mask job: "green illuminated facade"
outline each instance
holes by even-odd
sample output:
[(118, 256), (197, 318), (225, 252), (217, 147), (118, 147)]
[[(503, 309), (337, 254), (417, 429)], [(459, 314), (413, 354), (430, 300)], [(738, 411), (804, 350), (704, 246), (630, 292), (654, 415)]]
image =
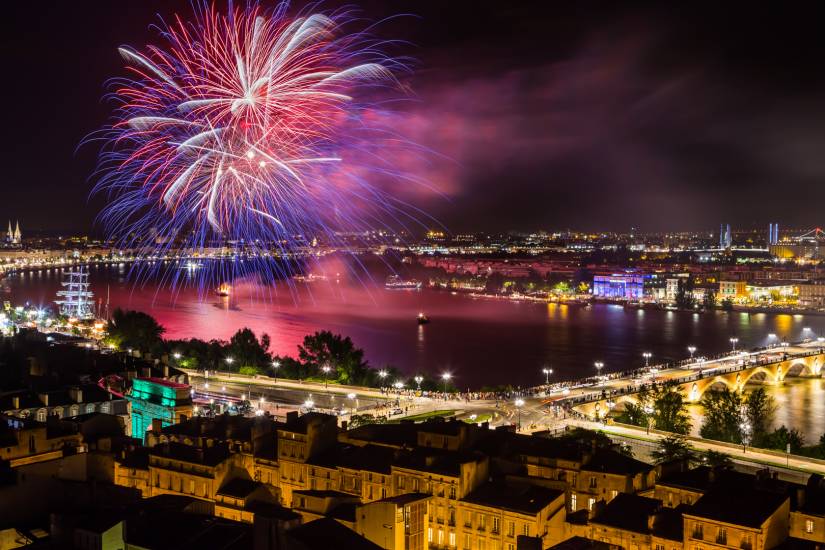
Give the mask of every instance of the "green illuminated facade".
[(186, 418), (191, 417), (193, 408), (190, 391), (190, 386), (173, 382), (159, 378), (138, 378), (133, 381), (133, 385), (127, 397), (131, 405), (132, 436), (143, 439), (147, 431), (152, 427), (153, 420), (160, 420), (163, 427), (181, 422)]

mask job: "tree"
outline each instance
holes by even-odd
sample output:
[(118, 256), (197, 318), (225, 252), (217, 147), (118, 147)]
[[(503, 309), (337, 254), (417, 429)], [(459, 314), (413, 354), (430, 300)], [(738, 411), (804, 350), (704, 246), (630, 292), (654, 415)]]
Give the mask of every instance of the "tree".
[(715, 469), (733, 469), (733, 462), (728, 454), (711, 450), (707, 450), (702, 457), (702, 462), (708, 466)]
[(764, 389), (760, 387), (749, 393), (745, 402), (745, 419), (750, 426), (754, 446), (761, 446), (763, 438), (767, 435), (776, 408), (773, 399)]
[(693, 281), (690, 277), (686, 279), (679, 279), (677, 283), (677, 290), (675, 298), (676, 306), (681, 309), (693, 309), (694, 305), (694, 300), (692, 292), (693, 290)]
[(691, 418), (687, 410), (687, 405), (685, 401), (684, 396), (677, 385), (668, 383), (654, 388), (652, 393), (653, 409), (653, 421), (657, 429), (678, 434), (686, 434), (690, 431), (691, 423)]
[(127, 311), (117, 308), (113, 313), (107, 328), (108, 336), (111, 343), (121, 349), (131, 348), (145, 352), (157, 353), (163, 346), (162, 334), (166, 331), (155, 319), (146, 313), (135, 311)]
[(693, 457), (693, 453), (684, 436), (679, 434), (673, 434), (659, 440), (657, 448), (652, 451), (651, 455), (655, 464), (661, 464), (679, 461), (690, 461)]
[(344, 384), (364, 385), (369, 383), (372, 375), (364, 358), (363, 350), (356, 348), (349, 337), (343, 338), (328, 331), (322, 331), (305, 337), (303, 343), (298, 349), (299, 359), (313, 375), (318, 375), (324, 366), (328, 366), (334, 369), (334, 375), (329, 377)]
[(741, 443), (742, 439), (741, 427), (742, 421), (742, 400), (738, 393), (725, 388), (717, 391), (707, 391), (700, 402), (704, 409), (704, 421), (699, 433), (703, 438), (736, 443)]
[(760, 443), (765, 448), (783, 451), (787, 449), (788, 443), (792, 453), (797, 453), (804, 445), (804, 436), (797, 429), (789, 429), (783, 425), (776, 429), (771, 433), (765, 435)]
[[(238, 371), (242, 367), (252, 367), (259, 368), (263, 366), (268, 366), (272, 360), (268, 350), (269, 339), (267, 335), (259, 341), (253, 331), (248, 328), (244, 328), (237, 331), (231, 338), (224, 351), (226, 356), (222, 358), (222, 367), (226, 366), (228, 370)], [(227, 362), (226, 359), (231, 359), (231, 362)]]
[(717, 298), (715, 290), (707, 287), (705, 294), (704, 293), (703, 306), (705, 309), (710, 311), (715, 309), (717, 304)]

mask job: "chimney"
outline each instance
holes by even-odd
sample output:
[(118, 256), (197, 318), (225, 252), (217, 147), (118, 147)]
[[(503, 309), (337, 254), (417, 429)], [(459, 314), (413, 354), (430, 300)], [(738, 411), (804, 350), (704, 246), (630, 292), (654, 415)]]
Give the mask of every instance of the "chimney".
[(165, 364), (163, 366), (163, 377), (168, 379), (169, 378), (170, 374), (169, 366)]
[(41, 402), (44, 406), (49, 406), (49, 397), (48, 393), (42, 393), (38, 395)]
[(292, 424), (297, 421), (298, 417), (298, 412), (296, 411), (288, 411), (286, 415), (286, 420), (287, 424)]
[(19, 396), (14, 396), (12, 397), (12, 401), (13, 409), (15, 409), (16, 410), (20, 408), (20, 400)]

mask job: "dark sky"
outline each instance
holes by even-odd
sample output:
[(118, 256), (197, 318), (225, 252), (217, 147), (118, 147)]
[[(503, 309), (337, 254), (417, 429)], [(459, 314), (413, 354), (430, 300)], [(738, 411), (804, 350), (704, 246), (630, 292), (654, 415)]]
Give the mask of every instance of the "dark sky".
[[(412, 199), (454, 231), (552, 228), (673, 230), (713, 228), (724, 220), (742, 228), (778, 221), (785, 226), (807, 227), (824, 223), (825, 132), (825, 4), (816, 2), (744, 3), (729, 2), (640, 4), (611, 2), (486, 2), (475, 0), (374, 1), (357, 4), (374, 20), (396, 13), (416, 14), (380, 26), (382, 34), (411, 42), (394, 53), (414, 56), (417, 70), (408, 82), (414, 94), (404, 109), (404, 131), (413, 140), (439, 153), (414, 170), (443, 194), (411, 193)], [(110, 109), (101, 99), (106, 78), (124, 74), (116, 48), (123, 43), (138, 47), (157, 41), (150, 26), (157, 14), (190, 13), (188, 2), (137, 0), (89, 0), (82, 2), (14, 2), (5, 7), (0, 45), (4, 82), (0, 92), (5, 111), (0, 182), (0, 224), (18, 217), (24, 229), (88, 230), (101, 202), (88, 199), (96, 149), (90, 145), (75, 151), (84, 136), (105, 124)]]

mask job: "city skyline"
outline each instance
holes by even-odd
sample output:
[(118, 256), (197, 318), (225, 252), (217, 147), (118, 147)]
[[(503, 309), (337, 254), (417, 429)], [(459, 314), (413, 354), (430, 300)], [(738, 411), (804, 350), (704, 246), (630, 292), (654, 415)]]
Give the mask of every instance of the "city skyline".
[[(447, 8), (430, 3), (383, 4), (360, 3), (366, 18), (377, 20), (397, 14), (410, 14), (378, 25), (387, 36), (410, 42), (393, 53), (414, 57), (414, 73), (406, 83), (414, 93), (403, 107), (403, 129), (415, 141), (434, 151), (430, 162), (413, 167), (437, 192), (416, 192), (407, 197), (455, 233), (571, 227), (583, 230), (710, 230), (723, 220), (741, 228), (776, 221), (783, 227), (821, 226), (814, 202), (797, 199), (815, 191), (825, 168), (820, 158), (817, 125), (824, 112), (815, 102), (824, 82), (815, 65), (825, 46), (813, 28), (821, 15), (814, 6), (751, 9), (748, 13), (729, 5), (720, 10), (706, 6), (683, 7), (677, 14), (645, 7), (622, 8), (593, 2), (572, 7), (528, 5), (475, 9), (468, 3), (453, 3)], [(168, 19), (174, 12), (188, 13), (188, 3), (149, 3), (121, 6), (100, 4), (85, 11), (55, 6), (38, 15), (38, 29), (25, 24), (31, 9), (19, 6), (11, 8), (11, 32), (4, 38), (6, 62), (22, 84), (3, 88), (5, 103), (17, 107), (9, 113), (13, 132), (5, 132), (6, 173), (0, 217), (19, 219), (32, 229), (89, 231), (101, 200), (87, 201), (96, 150), (94, 145), (75, 149), (83, 138), (105, 121), (109, 107), (98, 99), (108, 77), (124, 74), (117, 46), (151, 42), (156, 14)], [(43, 67), (57, 54), (61, 62)]]

